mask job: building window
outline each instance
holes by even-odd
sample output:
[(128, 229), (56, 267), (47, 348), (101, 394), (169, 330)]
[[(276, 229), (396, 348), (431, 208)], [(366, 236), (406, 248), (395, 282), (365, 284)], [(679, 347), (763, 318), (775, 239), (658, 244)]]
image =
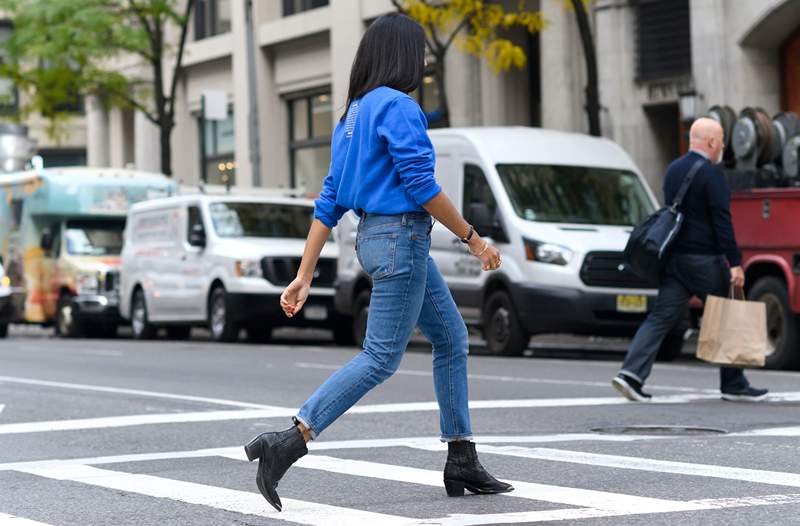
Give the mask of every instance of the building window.
[(288, 16), (305, 11), (329, 5), (329, 0), (283, 0), (283, 16)]
[(637, 78), (641, 81), (659, 80), (684, 76), (691, 74), (691, 45), (689, 0), (638, 0), (636, 4), (637, 66)]
[(199, 40), (221, 34), (231, 32), (231, 0), (196, 0), (195, 9), (195, 26), (194, 36), (195, 40)]
[(213, 184), (234, 185), (237, 164), (234, 159), (235, 143), (234, 120), (231, 109), (226, 120), (211, 120), (199, 119), (201, 154), (201, 179), (204, 183)]
[[(13, 81), (9, 78), (4, 78), (0, 77), (0, 113), (14, 113), (18, 110), (19, 102), (18, 91)], [(7, 52), (4, 46), (6, 42), (10, 39), (13, 29), (12, 22), (7, 21), (0, 21), (0, 64), (6, 63), (7, 57)]]
[(328, 171), (331, 155), (330, 145), (333, 122), (333, 118), (330, 92), (325, 92), (291, 98), (288, 102), (289, 108), (289, 124), (291, 175), (291, 186), (304, 188), (306, 192), (316, 194), (321, 190), (322, 182)]
[(429, 128), (443, 127), (446, 123), (443, 118), (443, 109), (440, 104), (440, 89), (438, 80), (432, 68), (429, 67), (424, 74), (422, 81), (418, 89), (409, 94), (416, 99), (426, 116)]

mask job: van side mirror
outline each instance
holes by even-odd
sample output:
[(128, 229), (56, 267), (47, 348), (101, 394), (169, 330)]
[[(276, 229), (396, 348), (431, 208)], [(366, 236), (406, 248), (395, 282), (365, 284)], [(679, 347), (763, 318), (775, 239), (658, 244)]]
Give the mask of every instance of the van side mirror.
[(52, 232), (49, 228), (45, 228), (42, 233), (40, 241), (40, 248), (46, 252), (48, 252), (52, 249), (53, 245), (53, 236)]
[(191, 246), (200, 247), (206, 247), (206, 237), (204, 228), (202, 224), (197, 223), (193, 225), (190, 232), (188, 241)]
[(496, 216), (493, 217), (487, 204), (485, 203), (471, 203), (468, 208), (470, 217), (469, 218), (472, 224), (479, 234), (490, 237), (495, 241), (500, 242), (508, 242), (508, 238), (499, 221)]

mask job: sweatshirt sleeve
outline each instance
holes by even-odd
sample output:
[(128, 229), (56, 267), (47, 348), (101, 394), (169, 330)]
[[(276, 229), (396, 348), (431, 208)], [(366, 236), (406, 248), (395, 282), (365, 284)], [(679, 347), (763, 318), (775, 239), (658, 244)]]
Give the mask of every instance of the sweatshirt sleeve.
[(333, 160), (328, 174), (323, 181), (323, 188), (315, 202), (315, 206), (314, 217), (331, 229), (335, 227), (343, 215), (347, 212), (347, 208), (336, 203), (337, 191), (337, 187), (334, 179)]
[(404, 188), (414, 201), (421, 207), (439, 193), (441, 189), (434, 177), (435, 157), (434, 150), (427, 132), (427, 122), (421, 108), (412, 98), (400, 97), (391, 102), (386, 109), (377, 129), (378, 136), (385, 141)]
[(718, 168), (712, 168), (713, 172), (709, 178), (706, 187), (710, 208), (711, 220), (718, 247), (726, 257), (731, 267), (741, 266), (741, 254), (736, 241), (730, 210), (731, 192), (723, 173)]

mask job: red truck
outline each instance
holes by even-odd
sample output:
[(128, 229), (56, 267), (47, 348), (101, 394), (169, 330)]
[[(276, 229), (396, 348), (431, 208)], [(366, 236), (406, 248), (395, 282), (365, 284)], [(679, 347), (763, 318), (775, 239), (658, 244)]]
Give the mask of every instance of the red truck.
[(734, 191), (731, 208), (736, 235), (743, 255), (743, 264), (746, 274), (746, 289), (748, 299), (767, 303), (767, 324), (770, 347), (766, 367), (779, 369), (794, 368), (800, 365), (800, 188), (752, 188), (754, 189)]

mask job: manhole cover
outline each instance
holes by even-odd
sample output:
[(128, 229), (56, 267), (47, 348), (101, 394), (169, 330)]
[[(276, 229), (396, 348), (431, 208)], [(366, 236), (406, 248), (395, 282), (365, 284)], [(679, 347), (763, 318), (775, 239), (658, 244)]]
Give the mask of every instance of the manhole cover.
[(616, 426), (605, 426), (592, 428), (591, 431), (596, 433), (607, 434), (642, 435), (702, 435), (727, 434), (728, 431), (721, 429), (705, 427), (674, 425), (618, 425)]

